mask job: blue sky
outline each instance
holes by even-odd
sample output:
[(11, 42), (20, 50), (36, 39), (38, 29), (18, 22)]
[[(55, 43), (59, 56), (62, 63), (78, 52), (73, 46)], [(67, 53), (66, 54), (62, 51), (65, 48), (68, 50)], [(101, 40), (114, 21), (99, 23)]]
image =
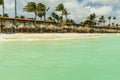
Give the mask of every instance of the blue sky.
[[(32, 13), (23, 12), (23, 8), (27, 3), (27, 2), (31, 1), (35, 1), (36, 3), (41, 2), (45, 4), (46, 4), (46, 6), (50, 7), (50, 11), (49, 9), (47, 17), (48, 16), (50, 16), (51, 12), (55, 10), (55, 6), (56, 6), (60, 3), (64, 3), (64, 4), (67, 9), (71, 14), (68, 17), (76, 21), (76, 22), (80, 22), (86, 19), (88, 15), (92, 13), (96, 13), (98, 16), (105, 15), (106, 17), (111, 16), (115, 16), (117, 17), (117, 21), (120, 22), (120, 7), (119, 3), (120, 5), (120, 0), (17, 0), (18, 5), (17, 6), (18, 16), (23, 15), (29, 17), (34, 17), (34, 14)], [(14, 16), (14, 0), (5, 0), (5, 12), (10, 14), (8, 15), (12, 17)], [(2, 13), (2, 7), (0, 7), (0, 13)]]

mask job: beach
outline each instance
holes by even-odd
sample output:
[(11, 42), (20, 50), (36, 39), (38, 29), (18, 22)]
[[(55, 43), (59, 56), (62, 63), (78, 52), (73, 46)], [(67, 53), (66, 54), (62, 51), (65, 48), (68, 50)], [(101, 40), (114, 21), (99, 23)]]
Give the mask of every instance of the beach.
[(15, 41), (19, 40), (17, 41), (21, 40), (19, 41), (24, 40), (59, 40), (70, 39), (85, 38), (93, 38), (104, 37), (108, 37), (115, 36), (116, 35), (116, 36), (120, 34), (108, 34), (95, 33), (91, 34), (93, 33), (44, 33), (40, 34), (36, 33), (29, 34), (25, 33), (27, 34), (23, 33), (18, 33), (16, 34), (0, 34), (0, 41)]

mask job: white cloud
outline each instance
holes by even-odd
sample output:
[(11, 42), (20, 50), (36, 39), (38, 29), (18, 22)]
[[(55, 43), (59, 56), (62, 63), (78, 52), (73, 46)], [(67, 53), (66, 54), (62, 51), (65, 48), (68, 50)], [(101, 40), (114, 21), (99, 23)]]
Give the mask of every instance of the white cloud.
[(99, 8), (93, 7), (91, 9), (91, 13), (96, 13), (98, 15), (106, 15), (104, 16), (109, 15), (110, 15), (110, 14), (112, 11), (112, 7), (110, 6), (103, 6), (101, 7), (97, 7)]
[(118, 0), (90, 0), (91, 2), (96, 3), (100, 3), (106, 5), (113, 5), (118, 3), (120, 1)]

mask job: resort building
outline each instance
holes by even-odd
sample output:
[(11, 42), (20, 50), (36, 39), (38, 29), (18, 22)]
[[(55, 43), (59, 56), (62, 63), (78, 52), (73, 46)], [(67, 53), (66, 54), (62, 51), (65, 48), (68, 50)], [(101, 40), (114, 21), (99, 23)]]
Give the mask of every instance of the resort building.
[[(34, 25), (34, 19), (32, 18), (14, 18), (4, 17), (0, 17), (0, 26), (4, 26), (10, 24), (14, 24), (16, 26), (20, 25), (18, 24), (29, 25)], [(54, 21), (50, 20), (43, 21), (37, 20), (36, 19), (36, 24), (41, 24), (50, 25), (51, 24), (56, 25), (56, 23)]]

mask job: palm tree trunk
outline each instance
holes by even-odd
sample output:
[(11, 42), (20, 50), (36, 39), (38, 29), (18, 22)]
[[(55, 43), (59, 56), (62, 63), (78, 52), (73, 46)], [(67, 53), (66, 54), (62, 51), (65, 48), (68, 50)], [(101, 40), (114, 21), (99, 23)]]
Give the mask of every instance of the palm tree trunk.
[[(63, 16), (63, 9), (62, 11), (62, 18)], [(63, 22), (63, 21), (64, 20), (60, 21)]]
[(2, 6), (3, 6), (3, 16), (4, 14), (4, 2)]
[(116, 25), (116, 21), (114, 19), (114, 25)]
[(35, 15), (34, 24), (36, 27), (36, 21), (37, 15), (35, 11)]
[(105, 26), (105, 21), (103, 25)]
[(100, 22), (100, 26), (102, 26), (102, 22)]
[(15, 1), (15, 19), (17, 15), (17, 5), (16, 0)]
[(40, 17), (40, 20), (42, 20), (42, 17)]
[(44, 22), (46, 20), (46, 16), (44, 14)]
[(112, 25), (110, 23), (110, 19), (109, 21), (109, 25)]
[(44, 10), (44, 22), (46, 19), (46, 7)]
[(67, 14), (66, 16), (66, 23), (67, 21)]
[(59, 24), (59, 19), (57, 21)]

